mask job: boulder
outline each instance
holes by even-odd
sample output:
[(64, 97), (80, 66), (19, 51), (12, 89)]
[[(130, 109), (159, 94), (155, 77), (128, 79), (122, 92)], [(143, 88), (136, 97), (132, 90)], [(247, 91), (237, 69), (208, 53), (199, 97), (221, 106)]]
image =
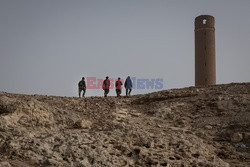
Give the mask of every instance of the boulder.
[(92, 122), (88, 120), (79, 120), (75, 122), (74, 125), (75, 128), (84, 129), (90, 129), (92, 125)]
[(243, 134), (238, 132), (236, 132), (232, 134), (231, 137), (231, 142), (241, 142), (243, 139)]

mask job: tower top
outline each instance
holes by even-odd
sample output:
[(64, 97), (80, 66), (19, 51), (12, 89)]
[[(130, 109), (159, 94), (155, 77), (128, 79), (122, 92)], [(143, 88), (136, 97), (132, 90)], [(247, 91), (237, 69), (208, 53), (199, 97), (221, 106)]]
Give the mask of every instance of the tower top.
[(214, 30), (215, 21), (214, 17), (210, 15), (201, 15), (195, 18), (195, 30), (201, 29), (204, 28), (213, 28)]

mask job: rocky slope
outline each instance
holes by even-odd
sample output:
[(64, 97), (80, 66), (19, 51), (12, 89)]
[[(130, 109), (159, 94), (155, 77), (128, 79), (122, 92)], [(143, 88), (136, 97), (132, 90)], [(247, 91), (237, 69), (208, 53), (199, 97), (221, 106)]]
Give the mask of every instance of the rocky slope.
[(98, 97), (78, 98), (12, 94), (0, 92), (0, 167), (6, 167), (15, 166), (19, 167), (36, 166), (72, 166), (76, 167), (125, 166), (141, 166), (204, 167), (219, 167), (240, 166), (245, 167), (250, 166), (250, 83), (220, 85), (203, 88), (192, 87), (183, 89), (167, 90), (149, 94), (118, 98), (114, 97)]

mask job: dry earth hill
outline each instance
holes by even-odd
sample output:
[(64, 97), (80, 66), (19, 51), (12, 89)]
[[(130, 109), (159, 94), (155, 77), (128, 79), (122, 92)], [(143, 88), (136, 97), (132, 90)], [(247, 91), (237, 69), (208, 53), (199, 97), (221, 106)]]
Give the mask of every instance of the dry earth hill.
[(44, 167), (54, 166), (63, 167), (100, 167), (104, 166), (111, 167), (155, 166), (178, 167), (250, 167), (250, 83), (233, 83), (206, 87), (192, 87), (180, 89), (166, 90), (149, 94), (118, 98), (114, 97), (91, 97), (83, 98), (12, 94), (0, 91), (0, 167)]

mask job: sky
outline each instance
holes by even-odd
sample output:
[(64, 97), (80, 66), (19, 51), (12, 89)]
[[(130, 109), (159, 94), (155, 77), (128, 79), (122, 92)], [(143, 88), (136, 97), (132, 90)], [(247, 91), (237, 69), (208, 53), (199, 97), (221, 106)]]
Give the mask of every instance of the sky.
[[(59, 96), (78, 96), (78, 83), (82, 77), (96, 77), (96, 79), (103, 79), (107, 76), (115, 79), (119, 77), (125, 80), (127, 76), (134, 77), (138, 80), (143, 79), (162, 79), (162, 89), (168, 89), (194, 86), (195, 81), (194, 46), (194, 18), (200, 15), (211, 15), (215, 17), (216, 59), (216, 66), (217, 84), (223, 84), (235, 82), (250, 82), (250, 18), (250, 0), (138, 0), (18, 0), (0, 0), (0, 91), (15, 93), (52, 95)], [(85, 96), (103, 96), (103, 89), (88, 89)], [(154, 87), (149, 89), (134, 89), (131, 94), (139, 94), (160, 91)], [(115, 90), (111, 90), (109, 95), (115, 95)]]

